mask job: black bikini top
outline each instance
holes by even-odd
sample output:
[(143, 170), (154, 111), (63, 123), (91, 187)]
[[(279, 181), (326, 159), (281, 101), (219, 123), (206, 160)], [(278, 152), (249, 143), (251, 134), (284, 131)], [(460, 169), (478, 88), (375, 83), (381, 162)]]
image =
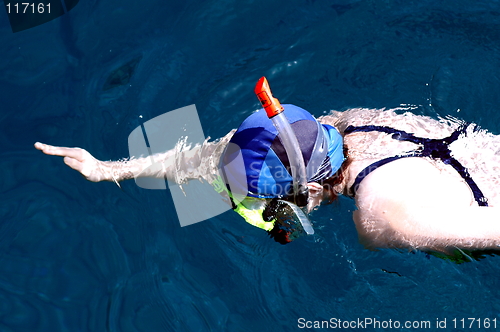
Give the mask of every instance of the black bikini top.
[(367, 132), (376, 131), (391, 134), (393, 139), (401, 141), (408, 141), (420, 145), (418, 149), (404, 154), (386, 158), (378, 161), (364, 168), (357, 176), (351, 188), (354, 196), (362, 180), (369, 174), (379, 167), (397, 159), (412, 157), (427, 157), (440, 160), (444, 163), (451, 166), (456, 170), (469, 186), (475, 199), (479, 206), (488, 206), (487, 200), (477, 185), (473, 180), (468, 171), (458, 160), (451, 156), (451, 152), (448, 145), (453, 142), (462, 134), (466, 134), (467, 124), (461, 126), (448, 137), (440, 139), (433, 139), (417, 137), (410, 133), (392, 128), (383, 126), (377, 126), (371, 125), (355, 127), (349, 125), (344, 132), (345, 135), (356, 132)]

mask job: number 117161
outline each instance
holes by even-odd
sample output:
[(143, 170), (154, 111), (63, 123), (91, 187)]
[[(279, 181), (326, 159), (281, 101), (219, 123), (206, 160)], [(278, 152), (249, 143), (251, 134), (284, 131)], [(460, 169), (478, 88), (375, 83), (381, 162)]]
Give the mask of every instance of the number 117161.
[(10, 13), (17, 14), (37, 14), (35, 13), (41, 14), (45, 13), (50, 14), (50, 3), (46, 4), (42, 3), (20, 3), (12, 4), (12, 6), (9, 2), (6, 6), (8, 14), (12, 14)]
[(456, 319), (452, 319), (454, 329), (460, 328), (463, 329), (483, 329), (481, 328), (490, 329), (488, 328), (496, 329), (497, 327), (497, 320), (496, 318), (492, 319), (486, 318), (483, 319), (479, 318), (463, 318), (459, 319), (455, 318)]

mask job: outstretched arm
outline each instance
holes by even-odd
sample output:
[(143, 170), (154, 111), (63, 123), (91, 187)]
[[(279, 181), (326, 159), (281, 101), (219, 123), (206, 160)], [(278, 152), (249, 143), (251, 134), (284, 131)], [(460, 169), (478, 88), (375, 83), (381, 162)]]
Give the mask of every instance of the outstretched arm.
[(103, 162), (98, 160), (85, 150), (80, 148), (58, 147), (37, 142), (34, 146), (37, 149), (48, 155), (51, 155), (64, 157), (64, 162), (65, 164), (81, 173), (86, 179), (93, 182), (108, 181), (113, 181), (110, 167)]
[(174, 149), (151, 156), (128, 160), (118, 161), (101, 161), (95, 158), (86, 150), (79, 148), (60, 147), (44, 144), (39, 142), (35, 143), (35, 148), (49, 155), (64, 157), (65, 164), (79, 172), (88, 180), (93, 182), (108, 181), (113, 181), (117, 183), (121, 181), (139, 177), (163, 178), (178, 183), (182, 183), (192, 179), (198, 179), (202, 178), (211, 183), (216, 175), (219, 159), (233, 133), (232, 131), (218, 142), (205, 142), (190, 149), (181, 151)]

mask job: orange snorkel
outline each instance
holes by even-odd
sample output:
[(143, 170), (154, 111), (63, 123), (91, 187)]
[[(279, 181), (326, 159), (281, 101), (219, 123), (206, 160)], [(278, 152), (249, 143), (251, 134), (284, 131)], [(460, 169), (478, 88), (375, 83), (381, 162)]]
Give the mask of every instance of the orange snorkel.
[[(308, 193), (306, 168), (300, 146), (294, 131), (284, 113), (284, 109), (279, 100), (273, 97), (267, 79), (263, 76), (257, 83), (254, 91), (266, 112), (268, 117), (272, 121), (278, 132), (288, 157), (291, 169), (291, 174), (293, 178), (293, 196), (296, 207), (290, 206), (293, 210), (301, 208), (307, 213)], [(295, 210), (295, 215), (300, 215), (299, 219), (303, 227), (307, 234), (313, 234), (314, 232), (305, 214)]]
[(284, 109), (280, 103), (278, 99), (273, 97), (267, 80), (265, 77), (261, 77), (257, 83), (254, 91), (266, 112), (268, 117), (270, 119), (276, 115), (280, 114)]

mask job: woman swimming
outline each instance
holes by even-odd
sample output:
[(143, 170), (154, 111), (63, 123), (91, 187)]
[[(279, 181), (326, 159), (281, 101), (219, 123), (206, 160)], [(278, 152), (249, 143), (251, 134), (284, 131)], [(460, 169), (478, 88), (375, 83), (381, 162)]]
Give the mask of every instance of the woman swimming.
[[(116, 162), (96, 160), (88, 151), (78, 148), (57, 147), (36, 142), (35, 147), (49, 155), (63, 156), (65, 164), (80, 172), (88, 181), (121, 181), (138, 177), (151, 177), (164, 178), (180, 183), (190, 179), (204, 179), (210, 183), (225, 183), (225, 188), (221, 192), (231, 200), (234, 210), (248, 222), (267, 231), (277, 242), (288, 243), (309, 227), (303, 224), (299, 232), (286, 221), (287, 217), (280, 217), (280, 211), (293, 209), (296, 202), (306, 213), (326, 201), (332, 201), (340, 194), (354, 197), (358, 209), (352, 214), (362, 245), (371, 249), (388, 247), (450, 252), (456, 248), (472, 250), (500, 249), (500, 215), (494, 207), (499, 205), (500, 165), (500, 137), (454, 119), (436, 119), (415, 115), (404, 109), (383, 110), (359, 109), (337, 112), (315, 119), (306, 111), (294, 105), (283, 105), (285, 115), (297, 139), (303, 161), (303, 170), (306, 174), (307, 200), (302, 204), (297, 202), (298, 173), (295, 161), (289, 159), (291, 153), (283, 143), (284, 135), (268, 118), (266, 107), (249, 116), (237, 129), (216, 142), (209, 142), (180, 153), (173, 150), (152, 156), (163, 168), (150, 168), (150, 157)], [(244, 167), (231, 166), (236, 155), (243, 157)], [(235, 197), (242, 189), (245, 197)]]

